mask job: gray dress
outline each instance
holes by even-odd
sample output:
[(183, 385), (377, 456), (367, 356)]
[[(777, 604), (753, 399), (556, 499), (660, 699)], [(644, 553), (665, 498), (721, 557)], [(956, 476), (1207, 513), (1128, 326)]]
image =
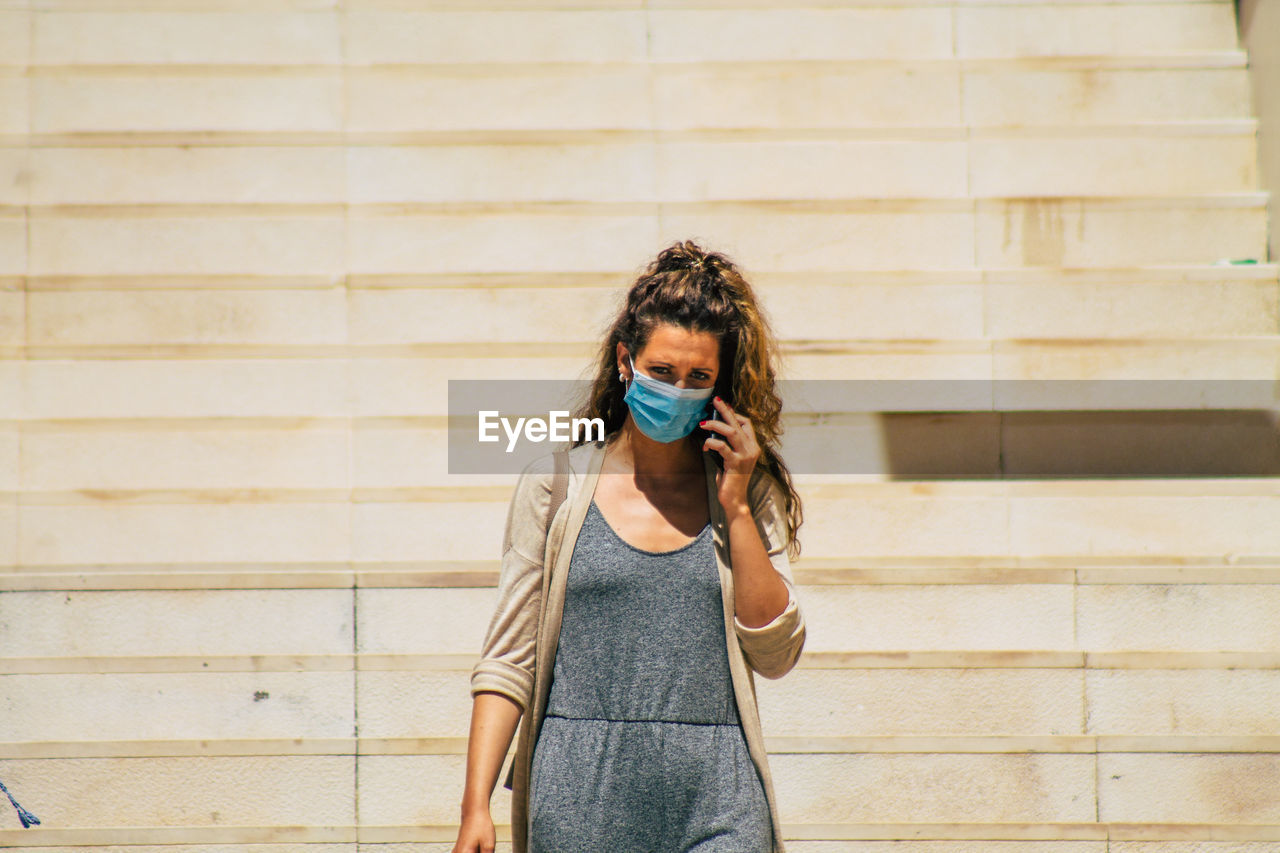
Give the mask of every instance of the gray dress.
[(763, 853), (772, 849), (772, 826), (760, 776), (749, 756), (736, 709), (727, 655), (721, 591), (709, 522), (691, 543), (670, 552), (650, 552), (625, 543), (591, 502), (571, 558), (560, 635), (547, 711), (533, 755), (530, 785), (530, 853), (687, 853)]

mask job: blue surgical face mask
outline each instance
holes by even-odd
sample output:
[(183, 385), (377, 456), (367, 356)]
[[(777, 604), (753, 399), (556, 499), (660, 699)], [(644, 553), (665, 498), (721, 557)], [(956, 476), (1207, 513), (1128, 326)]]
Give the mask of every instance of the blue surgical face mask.
[(707, 402), (713, 393), (714, 388), (696, 389), (681, 389), (644, 374), (635, 368), (633, 360), (628, 355), (634, 377), (627, 390), (624, 399), (638, 428), (647, 436), (657, 442), (668, 443), (688, 436), (705, 416)]

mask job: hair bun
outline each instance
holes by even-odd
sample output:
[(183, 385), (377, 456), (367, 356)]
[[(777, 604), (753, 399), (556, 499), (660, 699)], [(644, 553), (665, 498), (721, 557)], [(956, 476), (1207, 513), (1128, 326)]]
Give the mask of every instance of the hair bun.
[(682, 242), (678, 242), (661, 251), (654, 261), (649, 271), (650, 274), (685, 270), (714, 269), (712, 256), (690, 239)]

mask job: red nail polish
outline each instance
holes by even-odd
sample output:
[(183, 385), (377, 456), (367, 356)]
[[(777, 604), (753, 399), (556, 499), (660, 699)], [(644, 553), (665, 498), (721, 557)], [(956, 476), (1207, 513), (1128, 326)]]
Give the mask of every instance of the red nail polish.
[(714, 399), (718, 402), (721, 402), (721, 398), (718, 396), (717, 395)]
[(703, 420), (699, 422), (699, 426), (703, 426), (707, 423), (705, 422), (707, 421)]

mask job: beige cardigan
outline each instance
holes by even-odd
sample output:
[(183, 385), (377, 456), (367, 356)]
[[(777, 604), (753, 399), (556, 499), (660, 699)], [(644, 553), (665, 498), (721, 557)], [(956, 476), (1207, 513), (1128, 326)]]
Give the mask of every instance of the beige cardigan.
[[(503, 543), (497, 606), (471, 679), (471, 694), (489, 690), (509, 696), (524, 709), (513, 767), (512, 832), (514, 853), (526, 853), (528, 832), (528, 785), (533, 748), (544, 716), (551, 685), (552, 666), (558, 642), (570, 557), (592, 498), (604, 455), (605, 441), (597, 440), (570, 449), (567, 494), (551, 523), (549, 536), (544, 527), (550, 502), (553, 459), (551, 452), (534, 460), (521, 473), (508, 510)], [(738, 710), (748, 749), (763, 782), (774, 829), (774, 853), (785, 853), (756, 701), (753, 672), (776, 679), (793, 669), (805, 641), (804, 619), (797, 603), (786, 550), (787, 532), (782, 490), (774, 478), (757, 465), (749, 483), (748, 496), (760, 535), (772, 562), (787, 586), (789, 599), (784, 611), (765, 627), (749, 628), (736, 621), (726, 520), (717, 496), (713, 450), (703, 454), (716, 555), (721, 582), (729, 662)], [(543, 601), (543, 564), (552, 566), (547, 601)]]

